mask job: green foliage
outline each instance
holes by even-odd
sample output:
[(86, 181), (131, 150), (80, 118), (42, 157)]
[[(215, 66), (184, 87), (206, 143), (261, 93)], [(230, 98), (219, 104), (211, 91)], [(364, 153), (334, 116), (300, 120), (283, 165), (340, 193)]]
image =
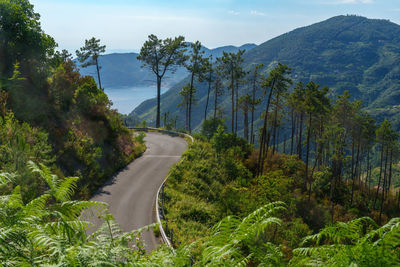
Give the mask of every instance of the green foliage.
[[(31, 199), (44, 190), (40, 182), (27, 177), (22, 171), (28, 159), (50, 164), (55, 163), (59, 173), (63, 172), (67, 175), (86, 177), (79, 180), (79, 194), (85, 198), (117, 170), (124, 166), (144, 150), (144, 145), (136, 142), (129, 131), (124, 127), (118, 112), (110, 110), (110, 103), (104, 91), (98, 88), (92, 77), (81, 77), (68, 52), (54, 53), (55, 41), (43, 32), (40, 26), (38, 14), (33, 11), (33, 6), (26, 0), (15, 1), (3, 0), (0, 4), (0, 53), (2, 57), (0, 64), (0, 87), (9, 94), (2, 93), (1, 102), (1, 124), (3, 157), (0, 167), (12, 171), (16, 171), (24, 182), (20, 184), (24, 199)], [(98, 45), (97, 39), (88, 41), (81, 54), (86, 63), (90, 62), (89, 57), (95, 61), (105, 48)], [(17, 121), (6, 116), (7, 109), (11, 110)], [(26, 188), (28, 184), (32, 187), (31, 191)], [(17, 120), (22, 123), (19, 128)], [(56, 158), (50, 157), (51, 152)]]
[(219, 118), (211, 118), (213, 119), (205, 120), (202, 125), (202, 129), (201, 133), (204, 137), (205, 136), (209, 141), (213, 135), (218, 132), (217, 131), (219, 126), (223, 126), (222, 127), (225, 132), (226, 129), (224, 120), (223, 120)]
[[(28, 202), (23, 202), (19, 186), (15, 187), (9, 194), (3, 195), (0, 199), (0, 260), (4, 266), (113, 266), (148, 262), (142, 243), (139, 238), (142, 231), (149, 228), (147, 227), (127, 233), (123, 232), (110, 214), (106, 212), (104, 203), (91, 201), (75, 201), (71, 199), (77, 184), (77, 177), (67, 177), (62, 180), (50, 172), (48, 168), (42, 164), (37, 165), (30, 161), (27, 166), (31, 171), (31, 175), (38, 173), (45, 183), (48, 189), (45, 193)], [(103, 225), (91, 235), (87, 234), (88, 229), (92, 227), (90, 223), (81, 219), (81, 215), (84, 210), (86, 214), (98, 212), (104, 221)], [(16, 177), (3, 172), (0, 176), (0, 186), (5, 186)]]
[(103, 115), (106, 111), (111, 106), (107, 96), (104, 91), (97, 87), (97, 86), (93, 79), (89, 79), (83, 82), (75, 91), (74, 96), (74, 101), (78, 109), (82, 110), (82, 113), (88, 116), (95, 117), (99, 117)]
[(13, 182), (14, 186), (16, 184), (20, 185), (22, 195), (24, 200), (31, 199), (39, 194), (42, 189), (43, 185), (39, 180), (32, 176), (26, 164), (30, 160), (40, 161), (46, 164), (50, 164), (54, 163), (54, 156), (51, 155), (52, 149), (48, 142), (48, 134), (38, 128), (34, 128), (25, 123), (21, 123), (17, 121), (12, 113), (7, 113), (4, 117), (0, 117), (0, 165), (5, 172), (16, 173), (17, 175)]
[(182, 65), (186, 61), (186, 57), (184, 54), (186, 45), (184, 41), (186, 39), (182, 36), (177, 37), (173, 38), (175, 39), (169, 38), (163, 40), (152, 34), (147, 37), (149, 38), (143, 45), (141, 49), (140, 54), (137, 59), (143, 62), (143, 67), (147, 67), (155, 74), (157, 81), (157, 102), (156, 123), (156, 127), (160, 127), (160, 115), (161, 117), (160, 108), (161, 102), (160, 104), (161, 85), (162, 79), (168, 70), (174, 72), (178, 66)]
[(100, 40), (93, 37), (91, 39), (87, 40), (85, 40), (85, 46), (81, 47), (80, 50), (76, 50), (76, 54), (78, 58), (79, 62), (84, 63), (80, 66), (83, 67), (83, 68), (94, 65), (96, 66), (97, 76), (99, 84), (99, 88), (101, 89), (102, 87), (100, 75), (100, 68), (99, 64), (98, 59), (101, 54), (105, 52), (105, 50), (106, 46), (104, 45), (105, 46), (100, 45)]
[[(103, 90), (97, 87), (95, 81), (90, 77), (81, 77), (67, 50), (54, 54), (55, 43), (52, 38), (42, 32), (40, 27), (39, 15), (33, 11), (33, 6), (27, 1), (0, 1), (1, 16), (0, 21), (0, 52), (3, 56), (0, 65), (0, 87), (8, 92), (8, 98), (2, 92), (2, 105), (1, 116), (5, 116), (7, 108), (11, 110), (17, 120), (23, 122), (21, 130), (17, 130), (16, 123), (5, 117), (3, 123), (3, 139), (4, 159), (0, 167), (16, 171), (24, 182), (21, 188), (24, 197), (31, 198), (43, 191), (43, 185), (25, 176), (19, 169), (24, 168), (27, 159), (37, 160), (46, 164), (55, 162), (58, 168), (68, 175), (85, 177), (79, 180), (79, 194), (85, 198), (117, 170), (124, 166), (144, 150), (144, 146), (133, 139), (131, 134), (124, 126), (118, 112), (110, 110), (110, 102)], [(90, 39), (79, 53), (84, 63), (93, 63), (104, 50), (95, 39)], [(25, 195), (28, 190), (24, 184), (31, 184), (30, 196)], [(50, 151), (55, 155), (55, 159), (50, 157)], [(21, 155), (17, 156), (17, 150)], [(14, 163), (5, 162), (10, 160)], [(12, 163), (15, 167), (11, 168)]]
[(50, 62), (49, 56), (53, 55), (56, 44), (53, 39), (42, 31), (39, 20), (40, 15), (34, 12), (33, 7), (28, 0), (11, 1), (9, 0), (2, 0), (0, 3), (0, 14), (2, 14), (0, 18), (0, 37), (2, 41), (0, 43), (0, 50), (2, 54), (2, 59), (0, 63), (0, 79), (9, 78), (12, 74), (13, 70), (13, 66), (16, 62), (20, 62), (23, 70), (26, 71), (30, 68), (35, 70), (30, 70), (32, 74), (32, 78), (36, 78), (35, 73), (40, 72), (38, 67), (48, 66)]
[(251, 148), (247, 141), (237, 136), (236, 134), (230, 133), (225, 132), (225, 126), (223, 125), (218, 125), (216, 133), (213, 135), (210, 141), (211, 144), (217, 153), (218, 154), (225, 152), (230, 148), (237, 147), (241, 148), (240, 149), (240, 153), (244, 156), (244, 155), (248, 155), (250, 152)]
[[(78, 177), (68, 177), (61, 179), (42, 164), (37, 165), (31, 161), (27, 163), (32, 175), (37, 172), (49, 190), (28, 202), (23, 201), (19, 185), (0, 197), (0, 260), (4, 266), (256, 266), (302, 266), (306, 265), (343, 266), (397, 266), (400, 262), (398, 247), (400, 243), (400, 218), (395, 218), (379, 229), (373, 220), (367, 217), (360, 218), (346, 223), (341, 222), (324, 228), (319, 233), (305, 237), (300, 247), (293, 250), (293, 258), (285, 258), (284, 244), (279, 244), (281, 234), (297, 236), (306, 232), (300, 220), (285, 222), (282, 218), (288, 207), (282, 202), (274, 202), (263, 205), (242, 218), (232, 215), (225, 217), (213, 226), (210, 233), (194, 243), (180, 246), (175, 250), (162, 245), (150, 255), (145, 252), (144, 245), (140, 240), (140, 233), (150, 227), (145, 227), (125, 234), (111, 215), (105, 209), (105, 204), (100, 202), (71, 200)], [(89, 218), (95, 214), (105, 222), (91, 235), (86, 234), (91, 224), (82, 218)], [(3, 171), (0, 175), (0, 187), (5, 188), (17, 177)]]
[(262, 263), (276, 266), (280, 265), (283, 266), (282, 255), (277, 246), (269, 242), (259, 245), (258, 241), (266, 237), (266, 229), (276, 227), (281, 225), (282, 221), (273, 215), (285, 209), (283, 202), (275, 202), (264, 206), (258, 209), (241, 220), (233, 216), (228, 216), (215, 225), (211, 235), (203, 245), (200, 259), (198, 261), (198, 265), (203, 266), (245, 266), (251, 263), (256, 264)]
[(208, 231), (207, 229), (217, 222), (228, 211), (230, 199), (228, 194), (223, 193), (225, 187), (229, 187), (229, 184), (236, 188), (236, 181), (241, 180), (245, 182), (250, 180), (251, 175), (239, 160), (235, 158), (235, 153), (228, 153), (226, 157), (220, 159), (215, 156), (215, 152), (210, 144), (198, 141), (192, 144), (190, 149), (183, 154), (184, 160), (173, 168), (165, 188), (165, 202), (169, 228), (170, 227), (174, 229), (175, 240), (187, 243), (194, 240), (200, 236), (204, 236)]
[(293, 251), (294, 256), (290, 263), (294, 266), (302, 266), (306, 265), (317, 266), (323, 265), (324, 266), (396, 266), (400, 264), (400, 255), (398, 249), (400, 237), (400, 222), (399, 218), (394, 218), (387, 224), (377, 229), (376, 223), (368, 217), (362, 217), (346, 223), (340, 222), (332, 226), (328, 226), (322, 230), (317, 234), (306, 237), (303, 242), (303, 245), (311, 244), (307, 247), (298, 248)]
[(84, 64), (80, 65), (83, 67), (87, 67), (93, 65), (97, 65), (98, 58), (102, 55), (101, 54), (105, 52), (105, 46), (101, 46), (100, 44), (100, 40), (93, 37), (91, 39), (87, 40), (85, 40), (85, 46), (80, 48), (80, 50), (77, 50), (76, 53), (80, 62)]

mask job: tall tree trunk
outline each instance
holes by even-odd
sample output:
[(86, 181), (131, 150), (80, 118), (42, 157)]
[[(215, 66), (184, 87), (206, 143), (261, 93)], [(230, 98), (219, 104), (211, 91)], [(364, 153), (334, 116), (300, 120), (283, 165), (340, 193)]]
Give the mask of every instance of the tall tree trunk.
[(278, 111), (279, 99), (279, 95), (278, 93), (276, 100), (277, 101), (275, 107), (274, 114), (273, 127), (272, 131), (273, 137), (273, 147), (272, 154), (274, 154), (276, 150), (276, 146), (277, 140), (276, 141), (277, 135), (277, 127)]
[(383, 210), (383, 208), (385, 200), (385, 194), (387, 183), (387, 167), (389, 154), (388, 151), (389, 150), (387, 147), (386, 151), (385, 160), (384, 175), (382, 192), (381, 197), (380, 209), (379, 218), (379, 223), (381, 223), (381, 217)]
[(254, 144), (255, 140), (254, 139), (254, 125), (255, 101), (256, 82), (256, 78), (254, 78), (253, 83), (252, 97), (251, 110), (251, 128), (250, 132), (251, 144)]
[(370, 191), (371, 184), (371, 180), (370, 173), (371, 175), (370, 170), (371, 172), (370, 164), (370, 148), (367, 148), (367, 170), (366, 183), (368, 186), (367, 185), (368, 191), (368, 199), (370, 198), (370, 194), (371, 190)]
[(302, 137), (303, 123), (303, 119), (304, 115), (302, 112), (300, 115), (299, 127), (298, 130), (299, 128), (298, 139), (297, 150), (300, 161), (302, 158)]
[(161, 90), (161, 77), (157, 76), (157, 106), (156, 123), (156, 128), (159, 128), (160, 126), (160, 106)]
[[(352, 206), (354, 197), (354, 194), (355, 180), (357, 176), (358, 172), (359, 165), (358, 167), (359, 162), (360, 146), (360, 135), (358, 139), (357, 149), (356, 162), (355, 166), (354, 173), (352, 176), (353, 178), (352, 182), (352, 186), (351, 199), (350, 206)], [(354, 147), (354, 142), (353, 145)], [(360, 185), (361, 187), (361, 184)]]
[(231, 132), (234, 133), (234, 118), (235, 112), (234, 114), (235, 108), (235, 104), (234, 99), (235, 101), (235, 94), (234, 81), (233, 72), (231, 75), (231, 91), (232, 95), (231, 98), (232, 96), (231, 102), (232, 100), (231, 114), (232, 118), (231, 119)]
[(236, 83), (236, 91), (235, 95), (236, 99), (235, 98), (236, 102), (235, 119), (235, 129), (234, 133), (237, 134), (238, 121), (238, 117), (239, 103), (238, 104), (239, 99), (238, 94), (239, 96), (239, 89), (238, 91), (239, 85), (237, 80)]
[[(393, 149), (391, 149), (390, 156), (389, 165), (390, 163), (389, 171), (389, 175), (387, 191), (387, 196), (388, 196), (389, 196), (391, 184), (392, 177), (392, 173), (393, 157)], [(390, 202), (390, 198), (389, 197), (387, 197), (388, 201), (388, 203)]]
[(214, 107), (214, 120), (216, 117), (217, 110), (218, 98), (218, 91), (219, 89), (217, 84), (215, 84), (215, 92)]
[(352, 176), (349, 178), (353, 180), (354, 172), (354, 164), (355, 148), (355, 141), (354, 139), (356, 138), (353, 138), (352, 141), (351, 159), (351, 172), (350, 176)]
[(335, 190), (336, 184), (336, 176), (334, 175), (332, 175), (332, 177), (330, 189), (330, 196), (329, 196), (331, 203), (331, 222), (333, 225), (334, 217), (334, 206), (333, 195)]
[[(314, 162), (311, 172), (309, 186), (308, 196), (308, 200), (309, 202), (311, 198), (312, 184), (312, 180), (314, 173), (315, 170), (318, 162), (318, 156), (315, 156), (314, 158)], [(314, 142), (315, 144), (314, 150), (317, 155), (317, 150), (319, 149), (318, 146), (318, 142)]]
[(98, 58), (96, 58), (96, 67), (98, 79), (99, 84), (99, 88), (102, 89), (102, 86), (100, 76), (100, 68), (98, 62)]
[(246, 105), (244, 109), (244, 137), (247, 141), (247, 142), (249, 141), (249, 137), (248, 120), (248, 107), (246, 102), (245, 106)]
[(279, 143), (280, 139), (280, 127), (277, 127), (276, 134), (276, 143), (274, 147), (275, 147), (275, 151), (279, 153), (279, 147), (280, 141)]
[(191, 79), (190, 87), (189, 98), (189, 120), (188, 124), (189, 128), (189, 133), (191, 133), (191, 120), (192, 108), (193, 92), (194, 75), (194, 72), (192, 72)]
[(382, 176), (383, 166), (383, 158), (384, 150), (385, 148), (383, 144), (382, 144), (380, 160), (380, 172), (379, 177), (378, 184), (375, 197), (373, 207), (375, 210), (376, 206), (376, 202), (378, 197), (380, 186)]
[(286, 143), (287, 139), (286, 141), (286, 135), (284, 135), (283, 148), (283, 154), (286, 154)]
[(309, 181), (308, 177), (309, 161), (309, 149), (310, 143), (311, 129), (312, 119), (312, 115), (310, 112), (309, 117), (309, 122), (307, 134), (306, 148), (306, 152), (305, 169), (305, 179), (304, 184), (307, 191), (307, 185)]
[(211, 88), (211, 78), (212, 74), (211, 71), (209, 77), (209, 81), (208, 85), (209, 83), (208, 89), (206, 103), (204, 116), (204, 120), (207, 120), (207, 113), (209, 101), (210, 94)]
[(257, 170), (256, 172), (257, 176), (262, 174), (262, 167), (261, 165), (263, 160), (262, 158), (264, 151), (264, 144), (266, 136), (265, 137), (264, 130), (265, 132), (264, 128), (266, 126), (263, 126), (263, 128), (261, 130), (260, 142), (259, 149), (258, 161), (257, 166)]
[(189, 103), (188, 96), (186, 96), (186, 128), (185, 126), (186, 130), (189, 130), (189, 124), (188, 126), (189, 120)]
[(264, 116), (264, 122), (262, 130), (262, 136), (260, 144), (259, 156), (258, 165), (258, 174), (262, 174), (263, 170), (264, 154), (264, 149), (263, 149), (265, 145), (266, 139), (267, 125), (269, 108), (272, 96), (273, 88), (275, 86), (271, 86), (270, 91), (266, 105), (266, 108)]
[(271, 134), (271, 129), (269, 129), (267, 133), (267, 137), (266, 141), (264, 145), (265, 145), (264, 150), (265, 151), (264, 156), (266, 157), (268, 156), (269, 146), (270, 148)]
[(291, 140), (290, 151), (290, 155), (293, 155), (294, 143), (295, 128), (297, 127), (295, 127), (296, 121), (296, 117), (294, 113), (294, 111), (292, 108), (291, 115)]

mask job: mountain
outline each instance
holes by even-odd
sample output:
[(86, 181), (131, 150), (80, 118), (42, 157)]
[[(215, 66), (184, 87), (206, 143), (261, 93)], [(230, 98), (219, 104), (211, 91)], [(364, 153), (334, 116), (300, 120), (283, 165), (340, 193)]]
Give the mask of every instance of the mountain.
[(249, 51), (256, 47), (257, 47), (257, 45), (250, 43), (246, 44), (245, 44), (239, 47), (230, 45), (231, 46), (225, 46), (212, 49), (208, 49), (204, 47), (205, 54), (206, 56), (211, 55), (212, 55), (214, 59), (217, 57), (221, 57), (223, 54), (223, 52), (231, 53), (230, 52), (236, 53), (239, 49)]
[[(130, 87), (155, 85), (155, 80), (154, 75), (148, 68), (141, 68), (142, 63), (137, 59), (138, 53), (114, 53), (101, 56), (99, 59), (101, 70), (102, 85), (107, 88)], [(223, 51), (228, 52), (235, 52), (241, 49), (249, 51), (258, 45), (253, 44), (246, 44), (239, 47), (233, 46), (227, 46), (210, 49), (203, 47), (206, 56), (212, 55), (214, 59), (222, 55)], [(173, 74), (167, 73), (163, 81), (163, 86), (170, 87), (183, 79), (187, 74), (186, 68), (181, 67)], [(93, 76), (97, 80), (96, 71), (94, 65), (86, 68), (80, 68), (80, 73), (85, 76)]]
[[(349, 90), (353, 98), (363, 100), (365, 108), (379, 120), (389, 118), (398, 129), (400, 125), (399, 105), (400, 101), (400, 26), (387, 20), (370, 19), (358, 16), (339, 16), (305, 27), (299, 28), (270, 40), (252, 49), (244, 54), (244, 67), (249, 70), (252, 63), (263, 63), (266, 67), (263, 72), (267, 74), (278, 61), (292, 68), (291, 78), (295, 81), (309, 82), (311, 80), (322, 85), (330, 86), (333, 95)], [(184, 118), (181, 109), (176, 107), (180, 100), (178, 92), (186, 81), (182, 81), (163, 95), (161, 108), (162, 112), (170, 111), (171, 116), (178, 116), (183, 126)], [(193, 111), (193, 128), (199, 127), (202, 121), (206, 99), (207, 89), (206, 84), (196, 84), (197, 92), (196, 98), (199, 100)], [(155, 98), (144, 102), (132, 112), (132, 116), (137, 116), (140, 121), (144, 120), (153, 123), (155, 115)], [(221, 103), (229, 117), (229, 92), (226, 92)], [(257, 117), (261, 114), (261, 104), (256, 112)], [(247, 87), (243, 87), (240, 91), (243, 95)], [(239, 118), (239, 122), (243, 119)]]

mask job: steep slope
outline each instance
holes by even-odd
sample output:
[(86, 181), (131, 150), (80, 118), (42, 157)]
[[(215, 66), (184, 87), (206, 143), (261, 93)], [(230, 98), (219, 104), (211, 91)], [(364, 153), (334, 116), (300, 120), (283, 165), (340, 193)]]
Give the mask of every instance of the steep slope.
[(288, 65), (293, 68), (292, 74), (296, 79), (304, 81), (312, 80), (331, 87), (336, 91), (350, 90), (354, 97), (362, 98), (367, 103), (375, 107), (398, 102), (393, 96), (389, 97), (386, 90), (392, 91), (391, 87), (396, 85), (395, 81), (398, 77), (399, 72), (400, 26), (385, 20), (374, 20), (356, 16), (339, 16), (307, 27), (300, 28), (264, 43), (247, 54), (245, 63), (260, 62), (268, 64), (278, 61)]
[[(59, 53), (55, 53), (56, 42), (42, 30), (39, 21), (40, 15), (34, 12), (33, 6), (27, 1), (0, 1), (0, 106), (1, 151), (0, 168), (4, 172), (26, 174), (28, 160), (46, 164), (54, 170), (62, 179), (64, 175), (81, 177), (78, 183), (80, 197), (87, 197), (115, 172), (128, 164), (132, 159), (143, 151), (144, 147), (136, 142), (131, 133), (123, 124), (118, 113), (110, 108), (110, 102), (103, 90), (99, 89), (91, 77), (82, 77), (71, 60), (63, 58)], [(34, 179), (20, 179), (24, 184), (22, 191), (27, 187), (30, 193), (25, 200), (49, 189), (38, 181), (36, 175)], [(56, 184), (52, 176), (52, 185)]]
[[(249, 69), (252, 63), (264, 63), (266, 74), (278, 62), (286, 64), (293, 68), (291, 76), (293, 80), (307, 82), (311, 80), (330, 87), (333, 94), (341, 93), (345, 90), (349, 90), (353, 97), (363, 100), (367, 109), (380, 120), (384, 118), (390, 118), (398, 128), (400, 124), (396, 105), (400, 100), (400, 26), (385, 20), (378, 20), (355, 16), (337, 16), (322, 22), (298, 29), (275, 38), (260, 45), (244, 54), (246, 68)], [(172, 116), (178, 116), (183, 125), (184, 116), (180, 109), (176, 107), (180, 100), (178, 93), (184, 82), (180, 82), (168, 92), (162, 96), (162, 112), (169, 111)], [(198, 127), (202, 121), (206, 99), (207, 89), (204, 84), (197, 86), (198, 105), (194, 107), (193, 118), (193, 128)], [(153, 108), (155, 104), (155, 100), (148, 100), (134, 110), (133, 114), (138, 115), (140, 120), (146, 120), (150, 122), (154, 120)], [(223, 108), (228, 111), (230, 107), (229, 92), (226, 93), (222, 101)], [(241, 94), (245, 93), (247, 86), (243, 86)], [(258, 117), (261, 112), (260, 109), (256, 111)]]
[[(112, 53), (100, 57), (99, 60), (101, 67), (101, 73), (102, 83), (105, 88), (144, 86), (155, 85), (155, 80), (154, 75), (148, 68), (141, 68), (142, 63), (137, 59), (138, 53)], [(246, 44), (240, 47), (232, 46), (226, 46), (213, 49), (203, 48), (206, 56), (212, 55), (215, 58), (222, 55), (223, 51), (230, 52), (235, 52), (239, 49), (244, 49), (249, 50), (257, 46), (254, 44)], [(183, 79), (187, 74), (186, 68), (181, 67), (173, 74), (168, 73), (163, 82), (163, 86), (170, 87)], [(92, 76), (97, 79), (95, 67), (91, 65), (89, 68), (80, 68), (80, 73), (83, 75), (87, 75)]]

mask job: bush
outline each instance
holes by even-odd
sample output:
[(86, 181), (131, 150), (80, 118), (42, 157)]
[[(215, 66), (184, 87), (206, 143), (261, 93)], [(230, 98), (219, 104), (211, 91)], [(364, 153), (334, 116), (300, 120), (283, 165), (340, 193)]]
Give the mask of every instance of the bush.
[(225, 121), (219, 118), (211, 118), (213, 119), (206, 120), (203, 122), (202, 127), (201, 134), (207, 138), (209, 140), (217, 131), (218, 127), (222, 126), (221, 127), (225, 130), (224, 131), (226, 130)]

